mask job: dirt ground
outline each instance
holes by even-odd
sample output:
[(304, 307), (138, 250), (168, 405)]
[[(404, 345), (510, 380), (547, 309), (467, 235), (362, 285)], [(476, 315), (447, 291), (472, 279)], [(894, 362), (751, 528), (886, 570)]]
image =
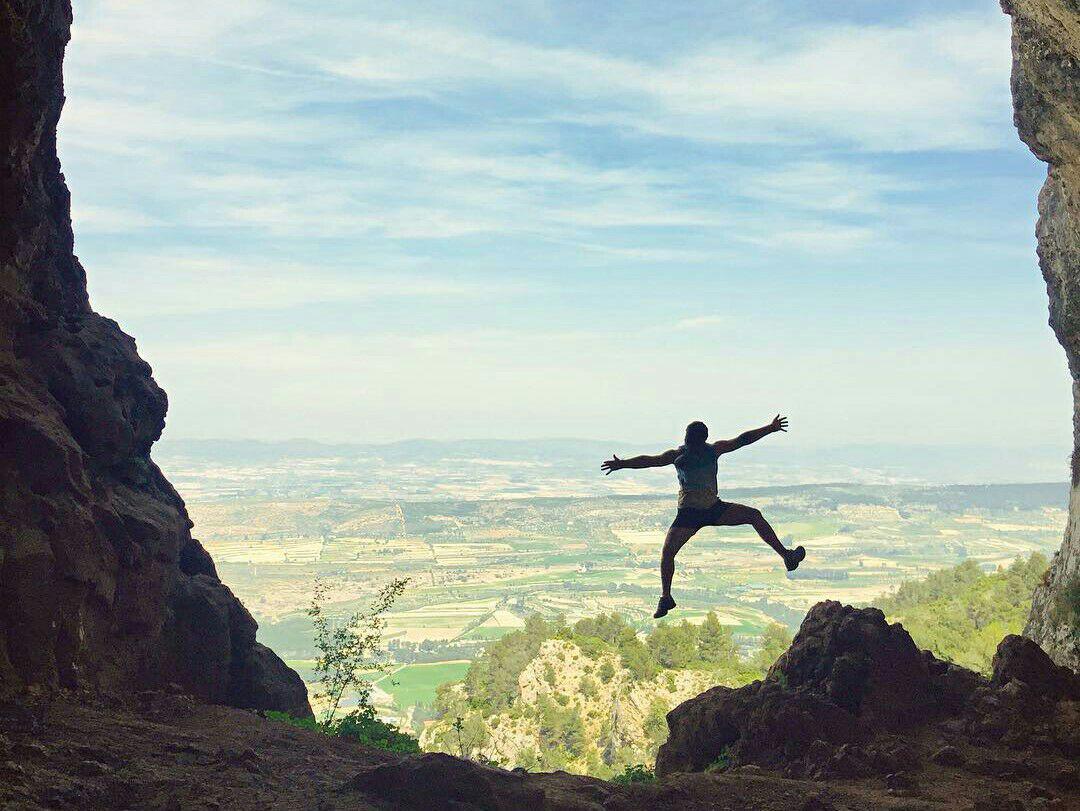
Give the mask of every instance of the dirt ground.
[[(828, 782), (793, 780), (750, 766), (723, 773), (684, 774), (651, 784), (627, 787), (563, 773), (529, 774), (489, 769), (443, 755), (402, 757), (277, 723), (246, 711), (196, 703), (186, 695), (163, 693), (142, 694), (134, 705), (120, 706), (68, 697), (30, 704), (11, 701), (0, 705), (0, 803), (4, 809), (316, 809), (608, 809), (612, 811), (661, 808), (784, 811), (859, 811), (871, 809), (1014, 811), (1045, 808), (1080, 809), (1075, 767), (1064, 758), (1033, 771), (1020, 753), (971, 749), (961, 752), (964, 766), (950, 767), (928, 762), (917, 771), (892, 777)], [(913, 747), (930, 752), (940, 741), (911, 741)]]

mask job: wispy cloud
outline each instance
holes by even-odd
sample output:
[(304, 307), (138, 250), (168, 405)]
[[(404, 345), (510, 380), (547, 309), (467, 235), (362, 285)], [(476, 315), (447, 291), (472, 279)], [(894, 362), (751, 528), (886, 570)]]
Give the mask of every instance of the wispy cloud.
[(719, 315), (704, 315), (692, 317), (684, 318), (677, 321), (672, 325), (672, 329), (685, 331), (690, 330), (698, 330), (725, 324), (730, 322), (730, 318)]
[(116, 255), (108, 267), (91, 277), (91, 292), (95, 306), (105, 312), (123, 312), (139, 309), (142, 315), (171, 315), (242, 310), (277, 310), (322, 303), (350, 303), (395, 300), (437, 301), (449, 299), (477, 300), (518, 295), (527, 290), (522, 283), (508, 280), (486, 282), (450, 278), (445, 274), (431, 275), (390, 260), (381, 267), (379, 261), (370, 259), (352, 266), (331, 266), (315, 262), (247, 261), (215, 255), (150, 253)]
[[(1041, 174), (1015, 140), (1008, 97), (1008, 25), (996, 9), (967, 0), (930, 4), (833, 4), (824, 10), (784, 1), (665, 4), (634, 0), (614, 6), (554, 0), (524, 4), (243, 0), (237, 2), (88, 0), (77, 4), (60, 135), (61, 158), (72, 188), (76, 236), (96, 307), (132, 325), (172, 395), (171, 423), (206, 435), (246, 429), (255, 410), (264, 431), (303, 434), (313, 412), (325, 424), (391, 427), (430, 415), (435, 390), (445, 433), (487, 433), (521, 419), (536, 433), (589, 433), (558, 422), (579, 417), (629, 436), (675, 411), (696, 413), (700, 391), (667, 392), (672, 373), (693, 375), (712, 345), (724, 343), (725, 375), (710, 380), (708, 395), (735, 408), (791, 391), (824, 426), (850, 402), (892, 397), (900, 420), (909, 406), (966, 431), (963, 410), (939, 402), (948, 362), (893, 384), (872, 357), (856, 367), (875, 385), (855, 385), (852, 368), (829, 358), (937, 312), (926, 304), (979, 289), (985, 323), (1004, 323), (1021, 298), (1016, 267), (1030, 243), (1030, 198)], [(1032, 384), (1032, 415), (1048, 399)], [(824, 333), (840, 335), (834, 347), (818, 348)]]

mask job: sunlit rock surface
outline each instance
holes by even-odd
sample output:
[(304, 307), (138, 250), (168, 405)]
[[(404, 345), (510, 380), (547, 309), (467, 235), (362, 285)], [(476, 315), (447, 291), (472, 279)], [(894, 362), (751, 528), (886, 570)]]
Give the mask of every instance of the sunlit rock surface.
[(163, 430), (167, 401), (131, 338), (89, 306), (84, 270), (74, 255), (68, 193), (56, 153), (56, 127), (64, 99), (61, 68), (72, 12), (63, 0), (0, 0), (0, 693), (27, 686), (89, 688), (110, 694), (175, 681), (203, 700), (308, 713), (304, 684), (272, 652), (255, 642), (256, 622), (217, 576), (211, 559), (192, 536), (183, 502), (150, 459), (150, 447)]
[(1003, 10), (1012, 17), (1012, 88), (1016, 125), (1020, 136), (1036, 156), (1048, 164), (1047, 178), (1039, 196), (1037, 235), (1040, 266), (1047, 285), (1050, 302), (1050, 325), (1064, 348), (1074, 383), (1074, 445), (1070, 518), (1063, 544), (1044, 585), (1037, 589), (1026, 634), (1033, 638), (1059, 663), (1080, 670), (1080, 493), (1080, 332), (1080, 6), (1069, 0), (1002, 0)]

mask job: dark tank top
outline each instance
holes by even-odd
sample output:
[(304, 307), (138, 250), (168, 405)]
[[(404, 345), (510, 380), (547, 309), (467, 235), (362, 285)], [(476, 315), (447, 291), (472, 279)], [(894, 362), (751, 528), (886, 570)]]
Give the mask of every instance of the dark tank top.
[(685, 445), (680, 448), (680, 453), (674, 462), (680, 487), (678, 503), (679, 507), (704, 508), (710, 507), (716, 502), (718, 495), (717, 475), (718, 469), (718, 456), (712, 445), (703, 444), (690, 446)]

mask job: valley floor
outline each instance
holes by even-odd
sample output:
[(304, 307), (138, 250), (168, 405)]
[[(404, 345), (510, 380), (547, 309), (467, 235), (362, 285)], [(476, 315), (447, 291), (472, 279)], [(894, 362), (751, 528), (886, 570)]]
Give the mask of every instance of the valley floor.
[[(0, 705), (0, 807), (14, 811), (37, 809), (410, 809), (652, 809), (659, 808), (784, 811), (813, 811), (879, 809), (1080, 809), (1080, 793), (1034, 777), (1019, 752), (979, 750), (966, 753), (967, 768), (952, 768), (929, 763), (912, 777), (913, 787), (890, 790), (883, 778), (822, 782), (786, 779), (752, 766), (721, 773), (675, 775), (656, 783), (625, 786), (563, 773), (527, 774), (489, 769), (445, 755), (399, 757), (275, 722), (245, 711), (197, 704), (184, 695), (142, 693), (136, 706), (108, 706), (65, 696), (48, 707), (11, 702)], [(935, 740), (913, 741), (917, 749), (933, 748)]]

